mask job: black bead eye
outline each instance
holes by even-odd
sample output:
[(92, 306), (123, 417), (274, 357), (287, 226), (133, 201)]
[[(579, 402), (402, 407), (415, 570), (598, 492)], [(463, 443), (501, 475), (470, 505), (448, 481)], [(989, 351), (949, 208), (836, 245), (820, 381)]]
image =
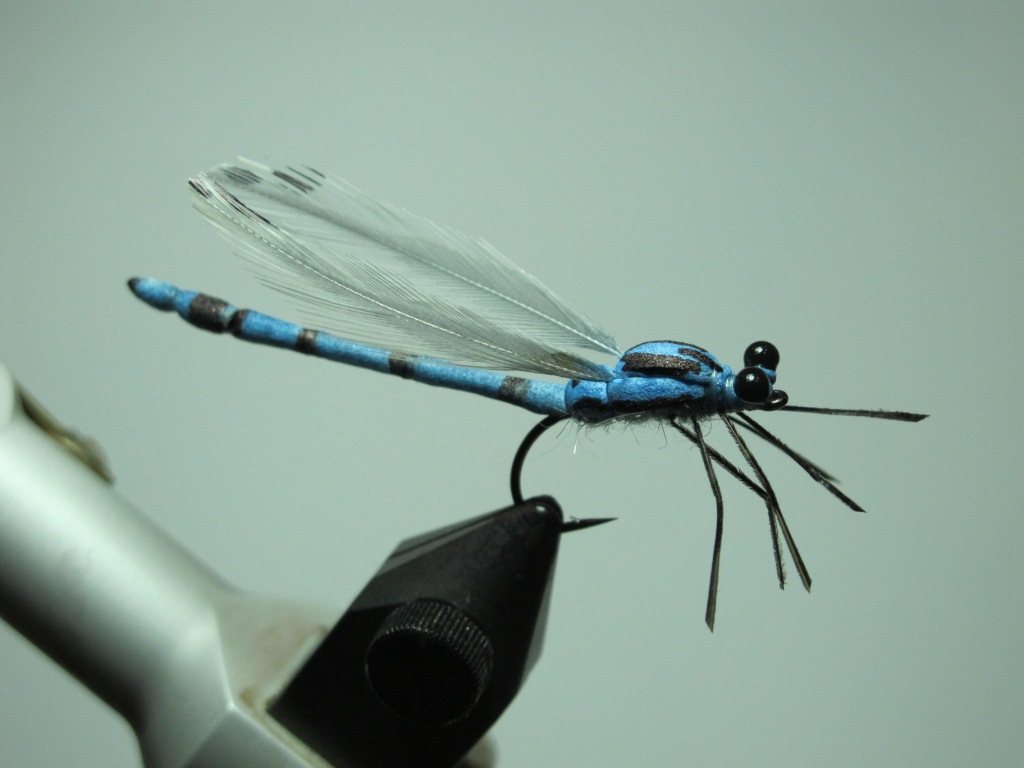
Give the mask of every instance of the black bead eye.
[(763, 404), (767, 402), (772, 392), (771, 384), (767, 374), (759, 367), (754, 366), (742, 369), (736, 376), (734, 384), (734, 393), (740, 399), (748, 403)]
[(772, 343), (765, 341), (759, 341), (749, 345), (744, 354), (744, 366), (758, 366), (772, 371), (776, 371), (780, 360), (780, 355), (778, 350)]

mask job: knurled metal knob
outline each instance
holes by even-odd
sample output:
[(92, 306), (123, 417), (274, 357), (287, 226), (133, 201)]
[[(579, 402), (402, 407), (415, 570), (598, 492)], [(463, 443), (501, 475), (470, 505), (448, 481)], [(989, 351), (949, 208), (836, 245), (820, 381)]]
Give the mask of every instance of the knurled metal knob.
[(451, 604), (435, 600), (419, 599), (397, 607), (384, 620), (368, 648), (365, 661), (367, 678), (376, 695), (391, 709), (404, 717), (424, 724), (441, 725), (457, 721), (470, 713), (479, 701), (490, 680), (493, 664), (493, 649), (489, 638), (469, 616)]

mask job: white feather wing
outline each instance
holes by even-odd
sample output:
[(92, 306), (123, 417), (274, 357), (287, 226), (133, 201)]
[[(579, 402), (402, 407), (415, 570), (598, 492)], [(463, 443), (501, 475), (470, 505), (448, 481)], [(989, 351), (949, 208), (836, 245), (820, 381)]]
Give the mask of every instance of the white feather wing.
[(256, 265), (263, 283), (296, 299), (312, 326), (350, 339), (396, 351), (439, 358), (463, 366), (523, 371), (572, 378), (607, 380), (613, 377), (609, 369), (566, 349), (574, 347), (621, 355), (613, 338), (488, 244), (372, 198), (346, 183), (306, 167), (274, 169), (242, 159), (237, 164), (220, 166), (190, 181), (195, 207), (241, 248), (241, 253)]

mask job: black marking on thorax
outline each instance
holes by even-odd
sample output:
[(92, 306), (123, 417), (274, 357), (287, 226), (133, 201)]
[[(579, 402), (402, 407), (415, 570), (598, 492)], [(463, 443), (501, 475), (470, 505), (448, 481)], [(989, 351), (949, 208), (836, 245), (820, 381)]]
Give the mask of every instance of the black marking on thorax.
[(702, 363), (716, 373), (720, 373), (724, 370), (721, 365), (711, 357), (707, 350), (697, 347), (688, 345), (679, 347), (679, 352), (689, 356)]
[(637, 352), (625, 354), (622, 358), (622, 371), (631, 373), (679, 375), (687, 373), (699, 373), (701, 369), (700, 363), (693, 360), (670, 355)]
[(688, 410), (687, 405), (695, 399), (692, 395), (683, 394), (678, 396), (652, 399), (644, 399), (632, 401), (628, 400), (617, 400), (612, 407), (617, 415), (627, 415), (643, 413), (657, 414), (659, 412), (677, 412), (681, 410)]
[(689, 356), (709, 367), (712, 371), (722, 373), (722, 367), (711, 355), (709, 351), (696, 345), (672, 340), (656, 340), (649, 343), (663, 343), (677, 345), (678, 351), (682, 354)]

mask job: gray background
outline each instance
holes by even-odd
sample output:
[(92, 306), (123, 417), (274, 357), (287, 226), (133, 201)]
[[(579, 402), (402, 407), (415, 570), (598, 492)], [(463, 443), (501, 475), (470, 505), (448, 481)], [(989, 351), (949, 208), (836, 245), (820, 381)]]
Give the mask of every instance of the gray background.
[[(524, 474), (528, 491), (554, 493), (571, 514), (619, 515), (618, 523), (564, 541), (545, 652), (528, 685), (495, 730), (502, 765), (1011, 766), (1022, 753), (1021, 467), (1022, 107), (1024, 16), (1020, 3), (440, 4), (102, 3), (0, 4), (0, 359), (56, 414), (102, 441), (125, 495), (241, 587), (344, 607), (398, 539), (503, 505), (510, 457), (534, 418), (509, 406), (203, 334), (134, 301), (123, 284), (133, 274), (153, 275), (270, 311), (287, 312), (188, 206), (185, 178), (237, 154), (330, 169), (380, 197), (487, 239), (616, 334), (623, 346), (665, 336), (701, 344), (736, 365), (746, 344), (764, 336), (782, 348), (780, 384), (797, 404), (913, 409), (934, 414), (919, 426), (778, 413), (762, 421), (835, 474), (870, 514), (847, 512), (782, 456), (759, 450), (816, 582), (813, 594), (775, 587), (763, 509), (747, 491), (725, 481), (727, 515), (717, 631), (711, 636), (701, 620), (715, 520), (698, 453), (660, 428), (568, 431), (543, 440)], [(13, 632), (0, 625), (0, 765), (133, 767), (137, 749), (126, 725)], [(725, 445), (720, 425), (708, 437)]]

